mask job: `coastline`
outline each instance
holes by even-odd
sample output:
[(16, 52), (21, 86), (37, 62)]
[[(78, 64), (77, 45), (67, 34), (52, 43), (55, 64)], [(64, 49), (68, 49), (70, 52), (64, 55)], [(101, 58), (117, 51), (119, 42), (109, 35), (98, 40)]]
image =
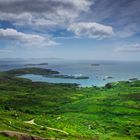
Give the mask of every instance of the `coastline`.
[[(30, 67), (32, 68), (27, 68), (13, 69), (6, 71), (0, 73), (4, 73), (10, 76), (19, 77), (19, 78), (28, 79), (34, 82), (44, 82), (54, 84), (71, 84), (78, 85), (78, 87), (103, 87), (109, 84), (114, 83), (114, 84), (125, 81), (126, 82), (137, 81), (140, 79), (138, 78), (129, 78), (126, 80), (116, 80), (111, 76), (106, 76), (107, 79), (105, 81), (103, 78), (104, 84), (102, 85), (93, 85), (95, 84), (90, 85), (86, 85), (84, 86), (79, 83), (78, 84), (79, 80), (85, 82), (87, 81), (85, 80), (89, 80), (89, 77), (84, 76), (78, 77), (77, 77), (70, 75), (60, 75), (60, 72), (52, 70), (53, 69), (47, 69), (36, 67)], [(107, 80), (112, 80), (111, 82)]]

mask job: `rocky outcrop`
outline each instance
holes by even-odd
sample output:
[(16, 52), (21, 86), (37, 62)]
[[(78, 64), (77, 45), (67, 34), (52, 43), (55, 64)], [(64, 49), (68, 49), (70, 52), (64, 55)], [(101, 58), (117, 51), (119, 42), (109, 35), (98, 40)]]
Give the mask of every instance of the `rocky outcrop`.
[(27, 133), (23, 133), (12, 131), (0, 131), (0, 135), (6, 136), (10, 138), (16, 138), (18, 140), (54, 140), (52, 139), (48, 139), (35, 136), (26, 134)]

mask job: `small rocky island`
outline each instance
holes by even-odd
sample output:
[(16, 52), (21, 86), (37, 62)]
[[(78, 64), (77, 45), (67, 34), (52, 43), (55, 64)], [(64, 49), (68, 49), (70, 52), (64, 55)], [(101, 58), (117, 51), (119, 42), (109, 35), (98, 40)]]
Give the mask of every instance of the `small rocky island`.
[(39, 66), (48, 65), (48, 63), (41, 63), (37, 64), (26, 64), (23, 66)]
[(105, 76), (105, 78), (110, 79), (114, 78), (111, 76)]
[(100, 66), (100, 64), (91, 64), (91, 66)]

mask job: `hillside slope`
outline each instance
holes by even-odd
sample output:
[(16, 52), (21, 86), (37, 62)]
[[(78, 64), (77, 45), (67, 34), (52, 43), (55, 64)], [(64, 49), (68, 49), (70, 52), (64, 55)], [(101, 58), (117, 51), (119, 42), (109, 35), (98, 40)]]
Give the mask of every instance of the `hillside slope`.
[[(33, 82), (29, 80), (15, 77), (10, 75), (1, 73), (0, 76), (0, 131), (16, 131), (33, 135), (44, 138), (49, 138), (75, 140), (118, 140), (136, 140), (140, 139), (140, 121), (139, 123), (140, 115), (140, 81), (123, 82), (119, 82), (113, 83), (108, 86), (100, 88), (95, 87), (87, 88), (80, 88), (75, 85), (69, 84), (54, 84), (37, 82)], [(2, 135), (1, 134), (0, 139), (3, 140), (9, 140), (9, 138)]]

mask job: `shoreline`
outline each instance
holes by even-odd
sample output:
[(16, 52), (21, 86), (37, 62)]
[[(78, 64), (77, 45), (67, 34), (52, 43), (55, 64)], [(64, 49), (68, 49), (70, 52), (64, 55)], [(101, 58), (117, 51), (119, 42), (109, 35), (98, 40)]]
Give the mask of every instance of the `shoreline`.
[[(30, 80), (33, 82), (49, 83), (52, 84), (61, 84), (59, 85), (64, 84), (69, 84), (73, 85), (74, 84), (78, 85), (79, 88), (89, 88), (96, 87), (100, 88), (104, 87), (108, 84), (117, 84), (121, 82), (126, 82), (139, 81), (140, 79), (136, 78), (129, 79), (123, 80), (118, 80), (110, 82), (107, 82), (103, 85), (92, 85), (84, 86), (80, 84), (75, 82), (76, 83), (72, 82), (74, 83), (68, 82), (50, 82), (46, 80), (32, 80), (32, 78), (27, 78), (26, 75), (23, 75), (19, 76), (15, 76), (17, 77)], [(56, 77), (45, 77), (41, 75), (32, 75), (35, 76), (40, 76), (41, 78), (41, 76), (47, 79), (55, 79), (55, 78), (59, 80), (60, 78)], [(65, 78), (61, 78), (62, 79), (66, 80), (65, 79)], [(72, 80), (74, 79), (70, 79), (68, 80)], [(75, 79), (73, 80), (77, 80), (79, 79)]]
[[(101, 83), (97, 85), (98, 84), (94, 84), (94, 81), (90, 81), (92, 80), (88, 77), (84, 76), (83, 75), (79, 77), (75, 77), (71, 75), (65, 75), (61, 74), (60, 76), (60, 73), (61, 72), (50, 69), (46, 69), (37, 67), (33, 67), (29, 68), (25, 68), (13, 69), (6, 71), (0, 72), (5, 74), (22, 78), (31, 80), (33, 82), (42, 82), (54, 84), (74, 84), (79, 85), (77, 86), (81, 88), (84, 87), (103, 87), (108, 84), (113, 83), (123, 82), (121, 81), (129, 82), (139, 80), (139, 78), (134, 78), (136, 77), (131, 78), (123, 79), (118, 80), (113, 77), (107, 76), (110, 77), (105, 80), (104, 79), (100, 80)], [(84, 84), (82, 83), (86, 83), (89, 82), (88, 84)], [(93, 83), (90, 83), (91, 82)]]

